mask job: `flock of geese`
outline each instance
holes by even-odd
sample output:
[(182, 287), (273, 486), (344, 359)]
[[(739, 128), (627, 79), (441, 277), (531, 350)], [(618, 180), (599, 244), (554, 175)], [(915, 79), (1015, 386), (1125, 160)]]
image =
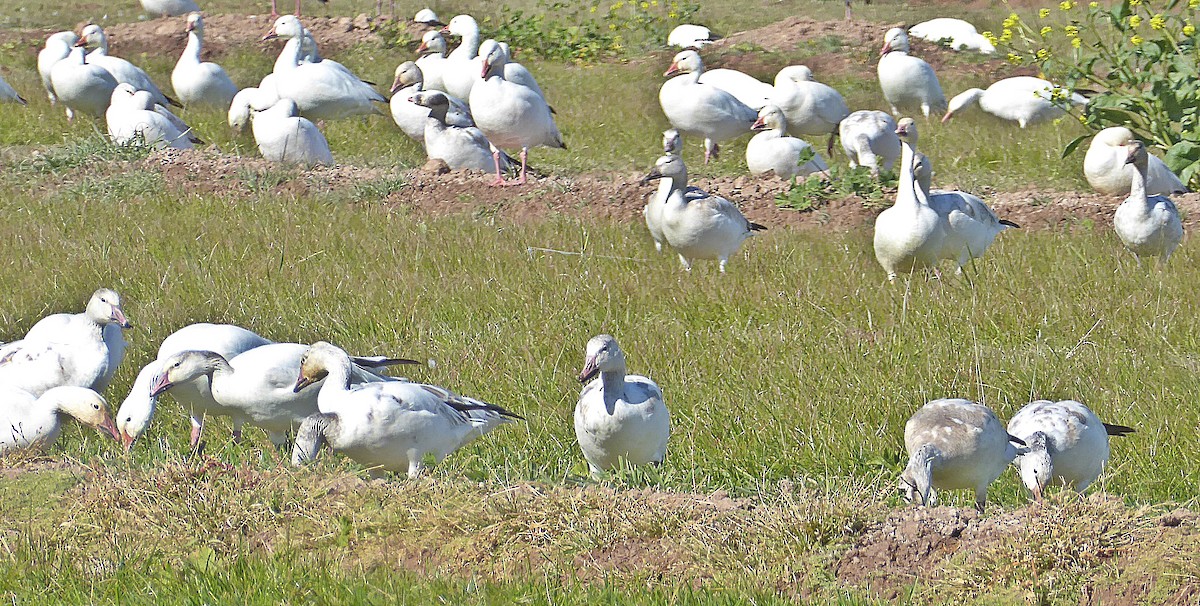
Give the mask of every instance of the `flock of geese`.
[[(459, 447), (503, 424), (522, 418), (510, 410), (437, 387), (382, 374), (381, 369), (413, 360), (354, 356), (329, 343), (276, 343), (240, 326), (205, 324), (185, 326), (164, 340), (155, 359), (142, 369), (114, 419), (101, 395), (124, 356), (123, 328), (129, 327), (116, 292), (101, 288), (80, 314), (56, 314), (38, 321), (24, 338), (0, 347), (0, 383), (8, 396), (0, 410), (0, 452), (52, 443), (65, 413), (109, 434), (129, 450), (150, 425), (160, 396), (168, 392), (191, 414), (191, 446), (198, 447), (206, 415), (231, 417), (235, 441), (246, 424), (264, 429), (278, 446), (292, 442), (292, 463), (304, 464), (326, 445), (374, 470), (421, 475), (427, 456), (439, 462)], [(683, 48), (667, 68), (658, 101), (672, 128), (663, 133), (663, 153), (644, 181), (661, 180), (643, 214), (657, 248), (671, 247), (688, 271), (697, 259), (717, 260), (721, 272), (746, 239), (765, 228), (746, 219), (733, 202), (690, 185), (681, 153), (684, 136), (702, 139), (706, 163), (719, 155), (721, 144), (756, 130), (745, 151), (750, 172), (795, 178), (825, 171), (829, 165), (801, 136), (838, 138), (851, 165), (899, 172), (896, 202), (876, 218), (874, 251), (889, 280), (951, 260), (958, 268), (983, 255), (999, 233), (1012, 226), (971, 193), (931, 189), (932, 160), (917, 151), (918, 129), (913, 118), (894, 118), (906, 110), (947, 121), (972, 106), (1024, 128), (1066, 115), (1065, 105), (1088, 103), (1040, 78), (1014, 77), (946, 99), (931, 65), (909, 53), (909, 34), (951, 41), (951, 46), (989, 53), (995, 50), (956, 20), (935, 20), (910, 29), (887, 30), (878, 67), (879, 86), (891, 111), (851, 110), (842, 96), (803, 66), (784, 67), (771, 85), (729, 69), (706, 70), (697, 49), (715, 38), (705, 27), (682, 26), (669, 39)], [(452, 168), (494, 171), (496, 185), (525, 183), (529, 147), (566, 148), (545, 94), (527, 68), (512, 61), (506, 43), (482, 39), (477, 21), (461, 14), (444, 25), (426, 8), (415, 20), (428, 25), (415, 59), (397, 66), (389, 100), (343, 65), (321, 56), (312, 35), (295, 15), (280, 16), (263, 38), (286, 41), (272, 71), (254, 87), (239, 90), (220, 66), (200, 60), (205, 26), (199, 12), (186, 13), (188, 43), (170, 78), (175, 97), (167, 96), (139, 67), (108, 54), (108, 38), (99, 26), (51, 35), (37, 60), (47, 95), (72, 118), (79, 113), (104, 117), (113, 141), (188, 148), (202, 141), (168, 107), (202, 105), (223, 109), (237, 129), (249, 123), (263, 157), (273, 161), (330, 165), (334, 158), (315, 121), (378, 113), (385, 102), (398, 128)], [(904, 429), (909, 461), (899, 483), (909, 501), (931, 504), (934, 490), (973, 488), (981, 510), (990, 484), (1015, 460), (1023, 482), (1038, 501), (1054, 482), (1083, 490), (1097, 478), (1109, 458), (1108, 437), (1134, 430), (1102, 422), (1080, 402), (1033, 401), (1004, 426), (989, 408), (965, 399), (932, 400), (913, 415)], [(621, 464), (661, 464), (666, 454), (671, 421), (660, 388), (645, 376), (627, 375), (624, 354), (612, 335), (600, 335), (587, 342), (574, 424), (578, 442), (593, 475)], [(1183, 184), (1126, 129), (1116, 126), (1096, 135), (1083, 164), (1088, 183), (1105, 194), (1127, 196), (1114, 215), (1115, 231), (1135, 256), (1168, 259), (1183, 237), (1178, 213), (1166, 194), (1185, 191)], [(0, 96), (25, 101), (0, 80)], [(450, 52), (445, 35), (461, 37), (461, 44)], [(502, 149), (520, 150), (519, 165)]]

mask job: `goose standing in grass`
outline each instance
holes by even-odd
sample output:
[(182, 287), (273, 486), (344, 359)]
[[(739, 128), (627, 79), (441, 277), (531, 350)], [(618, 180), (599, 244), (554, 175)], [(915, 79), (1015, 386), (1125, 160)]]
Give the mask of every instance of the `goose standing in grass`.
[(915, 108), (919, 107), (926, 118), (933, 112), (942, 113), (946, 111), (947, 104), (938, 79), (932, 67), (922, 59), (908, 55), (909, 43), (907, 34), (903, 28), (892, 28), (886, 32), (884, 45), (881, 50), (881, 58), (878, 64), (878, 77), (884, 96), (891, 106), (893, 115), (899, 115), (901, 109)]
[[(1084, 173), (1089, 184), (1098, 192), (1109, 195), (1129, 195), (1136, 171), (1135, 167), (1128, 162), (1128, 146), (1136, 140), (1132, 132), (1127, 127), (1110, 127), (1099, 132), (1093, 138), (1084, 160)], [(1173, 174), (1163, 161), (1150, 154), (1147, 160), (1147, 171), (1144, 179), (1145, 193), (1149, 195), (1167, 195), (1189, 191), (1177, 176)]]
[[(428, 112), (423, 138), (426, 153), (429, 158), (441, 159), (453, 170), (473, 169), (487, 171), (494, 167), (494, 159), (492, 155), (492, 146), (485, 135), (476, 127), (450, 123), (451, 101), (445, 93), (438, 91), (415, 92), (410, 101)], [(501, 170), (506, 173), (513, 168), (513, 161), (505, 154), (500, 154)]]
[[(824, 160), (817, 154), (810, 144), (800, 139), (787, 135), (788, 123), (783, 111), (774, 105), (767, 105), (759, 113), (758, 118), (752, 126), (752, 130), (761, 131), (751, 139), (746, 148), (746, 159), (749, 171), (754, 175), (761, 175), (770, 172), (783, 179), (806, 176), (813, 173), (826, 171), (828, 167)], [(801, 164), (801, 158), (806, 152), (811, 154), (811, 159)]]
[(201, 61), (204, 27), (200, 12), (188, 13), (185, 30), (188, 35), (188, 42), (172, 73), (171, 82), (176, 95), (185, 106), (203, 105), (227, 111), (238, 89), (222, 67), (215, 63)]
[(67, 57), (54, 63), (50, 73), (54, 95), (64, 105), (68, 120), (73, 120), (76, 111), (99, 117), (103, 116), (111, 100), (112, 94), (118, 83), (108, 71), (97, 65), (85, 63), (85, 56), (83, 47), (75, 46)]
[(446, 56), (448, 47), (444, 38), (438, 30), (431, 30), (424, 34), (421, 42), (416, 51), (419, 57), (415, 62), (421, 70), (425, 87), (430, 90), (444, 90), (443, 74), (448, 65)]
[(849, 159), (851, 167), (863, 166), (871, 169), (872, 173), (877, 175), (880, 169), (891, 170), (901, 153), (900, 139), (896, 134), (898, 126), (895, 120), (886, 112), (870, 110), (860, 110), (849, 114), (839, 125), (839, 136), (843, 150)]
[(685, 50), (676, 55), (664, 76), (672, 78), (661, 86), (659, 96), (660, 104), (670, 124), (683, 135), (698, 136), (704, 139), (706, 164), (719, 153), (719, 143), (735, 138), (749, 131), (757, 117), (757, 112), (746, 105), (729, 93), (715, 86), (699, 82), (705, 69), (699, 54), (693, 50)]
[[(401, 64), (396, 68), (394, 81), (391, 88), (390, 110), (394, 121), (406, 135), (418, 142), (423, 142), (427, 123), (430, 115), (430, 109), (415, 103), (412, 99), (418, 93), (426, 90), (422, 69), (414, 62), (408, 61)], [(443, 121), (454, 126), (467, 127), (475, 126), (467, 104), (457, 99), (446, 98), (449, 106)]]
[[(405, 382), (383, 382), (351, 387), (351, 361), (345, 351), (327, 342), (317, 342), (307, 349), (299, 365), (299, 377), (293, 380), (295, 393), (320, 392), (316, 396), (320, 412), (306, 418), (297, 433), (292, 455), (292, 463), (298, 466), (314, 459), (323, 444), (368, 467), (377, 475), (382, 471), (405, 473), (411, 478), (419, 477), (424, 468), (424, 457), (431, 456), (439, 463), (452, 452), (500, 425), (522, 417), (498, 406), (455, 394), (438, 386)], [(321, 380), (325, 382), (317, 389), (305, 389)]]
[(813, 79), (812, 71), (807, 67), (800, 64), (783, 68), (776, 75), (770, 103), (780, 108), (786, 118), (788, 133), (796, 137), (807, 135), (831, 135), (838, 132), (840, 123), (851, 113), (843, 96), (831, 87)]
[(1143, 143), (1136, 140), (1126, 145), (1127, 162), (1135, 168), (1129, 197), (1118, 207), (1114, 215), (1114, 229), (1127, 249), (1134, 253), (1140, 266), (1141, 257), (1157, 256), (1162, 264), (1166, 263), (1183, 238), (1183, 228), (1177, 208), (1169, 198), (1160, 195), (1148, 196), (1146, 189), (1149, 155)]
[(0, 102), (9, 102), (18, 103), (22, 105), (27, 105), (27, 101), (19, 95), (15, 89), (5, 81), (3, 77), (0, 77)]
[(46, 40), (44, 48), (39, 51), (37, 61), (38, 70), (49, 100), (52, 105), (56, 104), (58, 100), (54, 90), (51, 78), (51, 70), (55, 64), (68, 56), (78, 40), (78, 35), (72, 31), (62, 31), (50, 35)]
[(62, 386), (53, 388), (36, 397), (28, 392), (7, 385), (0, 388), (0, 400), (4, 401), (0, 409), (0, 455), (26, 448), (45, 448), (53, 444), (61, 433), (62, 417), (68, 415), (85, 424), (96, 428), (115, 438), (116, 430), (106, 402), (101, 396), (91, 389), (72, 386)]
[(667, 40), (667, 45), (685, 49), (691, 48), (698, 49), (706, 45), (721, 39), (721, 36), (714, 33), (707, 27), (693, 24), (681, 24), (673, 29), (669, 34)]
[(660, 464), (664, 461), (670, 430), (670, 417), (660, 389), (650, 378), (637, 375), (627, 375), (625, 357), (615, 338), (605, 333), (589, 339), (586, 346), (584, 367), (578, 378), (584, 385), (574, 412), (574, 427), (578, 443), (593, 475), (597, 476), (619, 465), (621, 459), (632, 465)]
[(936, 44), (946, 41), (951, 49), (960, 51), (965, 50), (974, 51), (983, 54), (994, 54), (996, 49), (993, 44), (985, 37), (978, 32), (974, 25), (964, 20), (953, 18), (936, 18), (913, 25), (908, 31), (910, 35)]
[[(941, 122), (946, 122), (959, 112), (976, 105), (985, 112), (1004, 120), (1015, 121), (1021, 127), (1057, 119), (1067, 114), (1066, 110), (1055, 102), (1055, 91), (1061, 89), (1045, 79), (1028, 76), (1018, 76), (997, 81), (986, 89), (971, 88), (952, 98)], [(1066, 97), (1072, 105), (1084, 105), (1088, 100), (1075, 92)], [(1060, 95), (1068, 95), (1064, 90)]]
[(679, 155), (666, 155), (658, 158), (655, 168), (642, 180), (669, 179), (671, 184), (661, 215), (662, 230), (667, 243), (676, 251), (685, 270), (689, 272), (695, 259), (714, 259), (719, 261), (719, 270), (724, 273), (728, 259), (753, 232), (767, 230), (764, 226), (748, 221), (733, 203), (724, 198), (697, 190), (695, 195), (688, 191), (686, 166)]
[(289, 98), (279, 99), (269, 107), (262, 109), (255, 107), (252, 117), (252, 130), (256, 143), (263, 158), (273, 162), (298, 164), (308, 167), (318, 164), (332, 166), (334, 162), (327, 140), (315, 124), (306, 118), (300, 116), (296, 102)]
[(108, 55), (109, 44), (107, 35), (99, 25), (92, 24), (85, 27), (81, 32), (80, 39), (76, 44), (94, 49), (87, 53), (87, 63), (99, 66), (108, 71), (117, 82), (131, 84), (135, 89), (147, 91), (152, 95), (154, 102), (165, 106), (169, 105), (180, 106), (179, 102), (165, 95), (149, 77), (145, 71), (124, 59)]
[(1012, 221), (998, 218), (992, 209), (980, 198), (967, 192), (929, 189), (932, 171), (929, 159), (918, 153), (914, 170), (919, 188), (925, 193), (930, 207), (944, 220), (946, 235), (942, 247), (941, 258), (956, 262), (957, 272), (961, 274), (971, 259), (981, 258), (1003, 230), (1021, 227)]
[(986, 406), (963, 399), (941, 399), (928, 402), (911, 417), (905, 426), (904, 441), (910, 459), (898, 483), (906, 500), (919, 505), (932, 505), (934, 500), (933, 490), (974, 489), (976, 509), (983, 513), (989, 485), (999, 477), (1016, 456), (1024, 450), (1022, 440), (1010, 435), (992, 410)]
[[(643, 211), (644, 220), (655, 244), (656, 251), (661, 252), (666, 239), (662, 229), (662, 213), (672, 188), (672, 179), (659, 179), (659, 185), (655, 191), (650, 197)], [(675, 129), (669, 129), (663, 132), (663, 154), (670, 156), (678, 156), (682, 147), (682, 141), (679, 132)]]
[(902, 151), (896, 202), (876, 217), (873, 242), (876, 258), (887, 273), (889, 281), (894, 281), (899, 272), (910, 273), (920, 268), (935, 267), (940, 257), (946, 235), (946, 223), (930, 205), (926, 194), (918, 185), (914, 173), (914, 149), (909, 137), (915, 138), (916, 130), (911, 118), (900, 121), (896, 133), (900, 137)]
[(1101, 474), (1109, 459), (1109, 436), (1124, 436), (1135, 431), (1130, 427), (1103, 423), (1085, 404), (1071, 400), (1058, 401), (1038, 400), (1026, 405), (1008, 422), (1008, 433), (1021, 439), (1029, 449), (1019, 455), (1016, 462), (1022, 482), (1030, 490), (1036, 502), (1041, 502), (1047, 487), (1052, 483), (1059, 483), (1082, 493)]
[(492, 144), (496, 176), (495, 185), (511, 184), (502, 177), (500, 149), (520, 147), (521, 171), (516, 184), (526, 184), (527, 157), (528, 147), (543, 146), (566, 149), (548, 105), (543, 97), (531, 88), (506, 80), (504, 69), (508, 56), (504, 47), (489, 40), (487, 46), (488, 54), (483, 56), (481, 72), (484, 79), (471, 88), (469, 108), (477, 126)]
[(155, 17), (173, 17), (183, 15), (201, 10), (199, 6), (192, 0), (139, 0), (145, 12)]
[[(157, 409), (157, 397), (151, 395), (154, 384), (163, 369), (163, 362), (174, 355), (186, 351), (211, 351), (228, 360), (246, 351), (273, 342), (251, 331), (234, 325), (224, 324), (196, 323), (181, 328), (164, 339), (158, 350), (156, 359), (145, 365), (138, 374), (130, 391), (117, 412), (116, 421), (118, 436), (126, 452), (130, 451), (134, 442), (148, 429)], [(218, 407), (212, 396), (208, 376), (202, 376), (189, 381), (178, 381), (170, 388), (171, 395), (191, 417), (192, 431), (190, 442), (193, 447), (199, 442), (204, 422), (204, 411)]]
[[(301, 115), (311, 120), (340, 119), (355, 115), (381, 113), (374, 104), (388, 102), (384, 97), (342, 65), (326, 60), (315, 63), (302, 62), (300, 56), (300, 44), (285, 44), (276, 65), (275, 89), (280, 98), (294, 100)], [(303, 36), (304, 28), (296, 16), (286, 15), (277, 19), (263, 41), (281, 37), (287, 40), (299, 39)]]
[(105, 113), (108, 134), (113, 143), (120, 145), (138, 144), (158, 149), (169, 148), (192, 149), (194, 137), (186, 126), (182, 130), (168, 118), (152, 109), (147, 109), (147, 105), (153, 106), (151, 97), (144, 90), (141, 98), (131, 85), (122, 82), (114, 89), (111, 102)]

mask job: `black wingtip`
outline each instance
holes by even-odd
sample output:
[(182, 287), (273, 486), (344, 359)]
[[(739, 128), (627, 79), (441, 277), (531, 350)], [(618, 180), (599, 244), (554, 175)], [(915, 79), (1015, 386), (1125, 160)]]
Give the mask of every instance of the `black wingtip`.
[(169, 96), (164, 93), (163, 96), (168, 102), (169, 104), (179, 108), (183, 107), (181, 103), (177, 100)]
[(354, 364), (364, 368), (379, 368), (400, 365), (422, 365), (422, 362), (415, 360), (403, 358), (391, 358), (383, 356), (363, 357), (359, 356), (355, 356), (350, 358)]
[(28, 105), (28, 102), (24, 98), (19, 95), (16, 98), (18, 102), (22, 105)]
[(1121, 437), (1135, 432), (1136, 430), (1130, 427), (1119, 425), (1103, 423), (1107, 434), (1110, 436), (1116, 436)]
[(753, 222), (748, 222), (750, 231), (765, 231), (768, 229), (766, 226)]
[(1024, 440), (1013, 435), (1009, 434), (1008, 439), (1010, 442), (1018, 444), (1022, 446), (1029, 446)]
[(1020, 228), (1021, 226), (1016, 223), (1006, 219), (1001, 219), (1000, 224), (1008, 227), (1015, 228)]

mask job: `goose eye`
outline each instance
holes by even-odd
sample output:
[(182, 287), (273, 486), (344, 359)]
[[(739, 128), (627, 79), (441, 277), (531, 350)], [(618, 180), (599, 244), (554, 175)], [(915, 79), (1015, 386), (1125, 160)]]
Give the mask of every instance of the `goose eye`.
[(100, 408), (100, 406), (96, 404), (93, 404), (93, 408), (96, 410), (99, 410)]

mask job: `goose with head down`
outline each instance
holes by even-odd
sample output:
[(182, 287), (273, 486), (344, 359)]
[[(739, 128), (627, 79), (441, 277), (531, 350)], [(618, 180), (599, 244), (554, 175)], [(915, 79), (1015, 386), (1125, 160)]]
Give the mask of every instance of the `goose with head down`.
[[(1085, 105), (1088, 99), (1077, 93), (1068, 93), (1047, 80), (1030, 76), (1019, 76), (999, 80), (985, 89), (971, 88), (957, 95), (950, 100), (942, 122), (948, 122), (954, 115), (977, 105), (982, 111), (1001, 119), (1016, 122), (1022, 128), (1062, 117), (1068, 114), (1062, 103), (1069, 103), (1073, 105)], [(1063, 97), (1061, 103), (1057, 96)]]
[(895, 134), (898, 126), (895, 120), (886, 112), (870, 110), (860, 110), (849, 114), (839, 125), (839, 136), (843, 150), (849, 159), (851, 167), (862, 166), (869, 168), (875, 175), (881, 169), (890, 171), (901, 153), (900, 138)]
[(318, 164), (332, 166), (334, 162), (327, 140), (313, 122), (300, 116), (296, 102), (289, 98), (280, 98), (268, 107), (254, 106), (252, 117), (252, 131), (260, 152), (264, 158), (273, 162), (296, 164), (309, 167)]
[(175, 122), (161, 112), (155, 111), (156, 106), (147, 91), (137, 91), (128, 83), (121, 83), (114, 89), (111, 102), (105, 113), (107, 129), (110, 138), (116, 145), (142, 145), (158, 149), (168, 148), (191, 149), (194, 143), (199, 141), (187, 126), (176, 118)]
[(1124, 436), (1134, 432), (1132, 428), (1104, 423), (1084, 404), (1071, 400), (1058, 401), (1038, 400), (1023, 407), (1008, 423), (1008, 433), (1024, 441), (1029, 449), (1017, 457), (1016, 462), (1022, 482), (1030, 491), (1036, 501), (1041, 502), (1046, 489), (1052, 484), (1061, 484), (1081, 493), (1100, 476), (1110, 457), (1109, 436)]
[(38, 396), (14, 387), (6, 385), (0, 388), (0, 399), (4, 404), (0, 409), (0, 455), (27, 448), (45, 448), (54, 443), (61, 432), (63, 416), (70, 416), (85, 424), (96, 428), (115, 438), (116, 432), (106, 401), (92, 389), (74, 386), (61, 386), (50, 389)]

